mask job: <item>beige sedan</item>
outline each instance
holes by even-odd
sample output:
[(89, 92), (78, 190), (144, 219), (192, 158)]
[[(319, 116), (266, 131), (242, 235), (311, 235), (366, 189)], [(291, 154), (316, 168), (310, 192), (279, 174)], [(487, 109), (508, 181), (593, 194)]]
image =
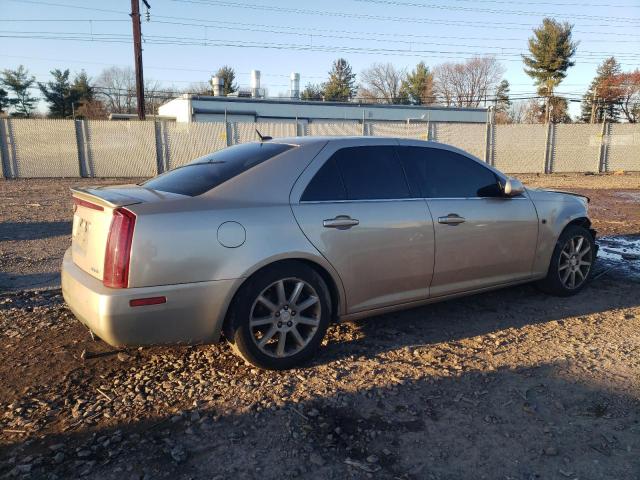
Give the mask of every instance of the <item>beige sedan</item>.
[(577, 294), (588, 280), (597, 253), (587, 213), (587, 198), (572, 194), (529, 189), (467, 153), (448, 145), (403, 139), (364, 137), (301, 137), (238, 145), (203, 157), (139, 185), (72, 189), (74, 204), (73, 240), (61, 266), (64, 299), (77, 317), (103, 340), (114, 346), (209, 343), (217, 342), (222, 334), (245, 360), (262, 368), (289, 369), (312, 356), (320, 344), (330, 322), (360, 318), (535, 280), (542, 290), (557, 295)]

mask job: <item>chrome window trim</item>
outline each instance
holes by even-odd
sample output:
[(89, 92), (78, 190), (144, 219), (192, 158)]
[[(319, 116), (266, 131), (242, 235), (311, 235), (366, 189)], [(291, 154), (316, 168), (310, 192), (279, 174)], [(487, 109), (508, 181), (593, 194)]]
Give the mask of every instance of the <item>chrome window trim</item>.
[(374, 202), (390, 202), (413, 201), (435, 201), (442, 200), (440, 201), (449, 200), (483, 200), (499, 198), (507, 200), (528, 200), (524, 195), (519, 197), (436, 197), (432, 198), (426, 197), (418, 197), (394, 199), (366, 199), (330, 200), (308, 201), (299, 201), (298, 204), (308, 204), (331, 203), (351, 203)]

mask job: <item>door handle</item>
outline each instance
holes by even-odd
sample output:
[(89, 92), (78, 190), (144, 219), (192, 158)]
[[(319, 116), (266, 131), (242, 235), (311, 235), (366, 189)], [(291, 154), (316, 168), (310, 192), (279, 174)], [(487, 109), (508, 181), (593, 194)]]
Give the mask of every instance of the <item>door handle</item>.
[(457, 225), (461, 223), (465, 222), (465, 218), (462, 217), (457, 214), (456, 214), (451, 213), (446, 216), (438, 217), (438, 223), (442, 224), (453, 225)]
[(327, 228), (348, 229), (359, 224), (359, 220), (352, 218), (346, 215), (339, 215), (332, 219), (325, 219), (323, 222), (323, 227)]

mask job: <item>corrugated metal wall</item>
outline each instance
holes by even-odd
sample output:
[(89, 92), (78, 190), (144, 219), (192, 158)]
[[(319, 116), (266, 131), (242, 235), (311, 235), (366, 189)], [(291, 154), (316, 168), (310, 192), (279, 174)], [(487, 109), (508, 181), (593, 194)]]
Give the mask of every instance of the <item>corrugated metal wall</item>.
[[(256, 127), (265, 135), (274, 137), (295, 136), (297, 132), (309, 135), (363, 135), (363, 124), (354, 122), (296, 124), (291, 122), (230, 123), (216, 122), (202, 123), (83, 121), (29, 119), (0, 119), (0, 147), (3, 175), (8, 178), (93, 176), (98, 177), (147, 177), (184, 164), (198, 157), (234, 144), (257, 140)], [(364, 127), (365, 135), (435, 140), (456, 146), (484, 159), (506, 173), (588, 172), (624, 170), (640, 172), (640, 124), (608, 124), (604, 130), (602, 125), (507, 125), (383, 122), (367, 122)]]

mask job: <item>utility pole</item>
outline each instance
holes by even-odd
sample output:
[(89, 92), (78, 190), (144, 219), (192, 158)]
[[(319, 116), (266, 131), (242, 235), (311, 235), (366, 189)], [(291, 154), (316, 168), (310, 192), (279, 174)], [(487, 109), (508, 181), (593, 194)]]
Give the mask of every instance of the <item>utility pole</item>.
[(596, 106), (596, 102), (598, 86), (596, 85), (594, 88), (594, 93), (593, 91), (592, 99), (591, 116), (590, 123), (593, 124), (595, 123)]
[[(131, 14), (133, 30), (134, 59), (136, 83), (137, 105), (137, 112), (139, 120), (145, 120), (144, 86), (142, 56), (141, 33), (141, 26), (139, 4), (139, 0), (131, 0)], [(146, 0), (142, 0), (148, 10), (150, 6)]]

